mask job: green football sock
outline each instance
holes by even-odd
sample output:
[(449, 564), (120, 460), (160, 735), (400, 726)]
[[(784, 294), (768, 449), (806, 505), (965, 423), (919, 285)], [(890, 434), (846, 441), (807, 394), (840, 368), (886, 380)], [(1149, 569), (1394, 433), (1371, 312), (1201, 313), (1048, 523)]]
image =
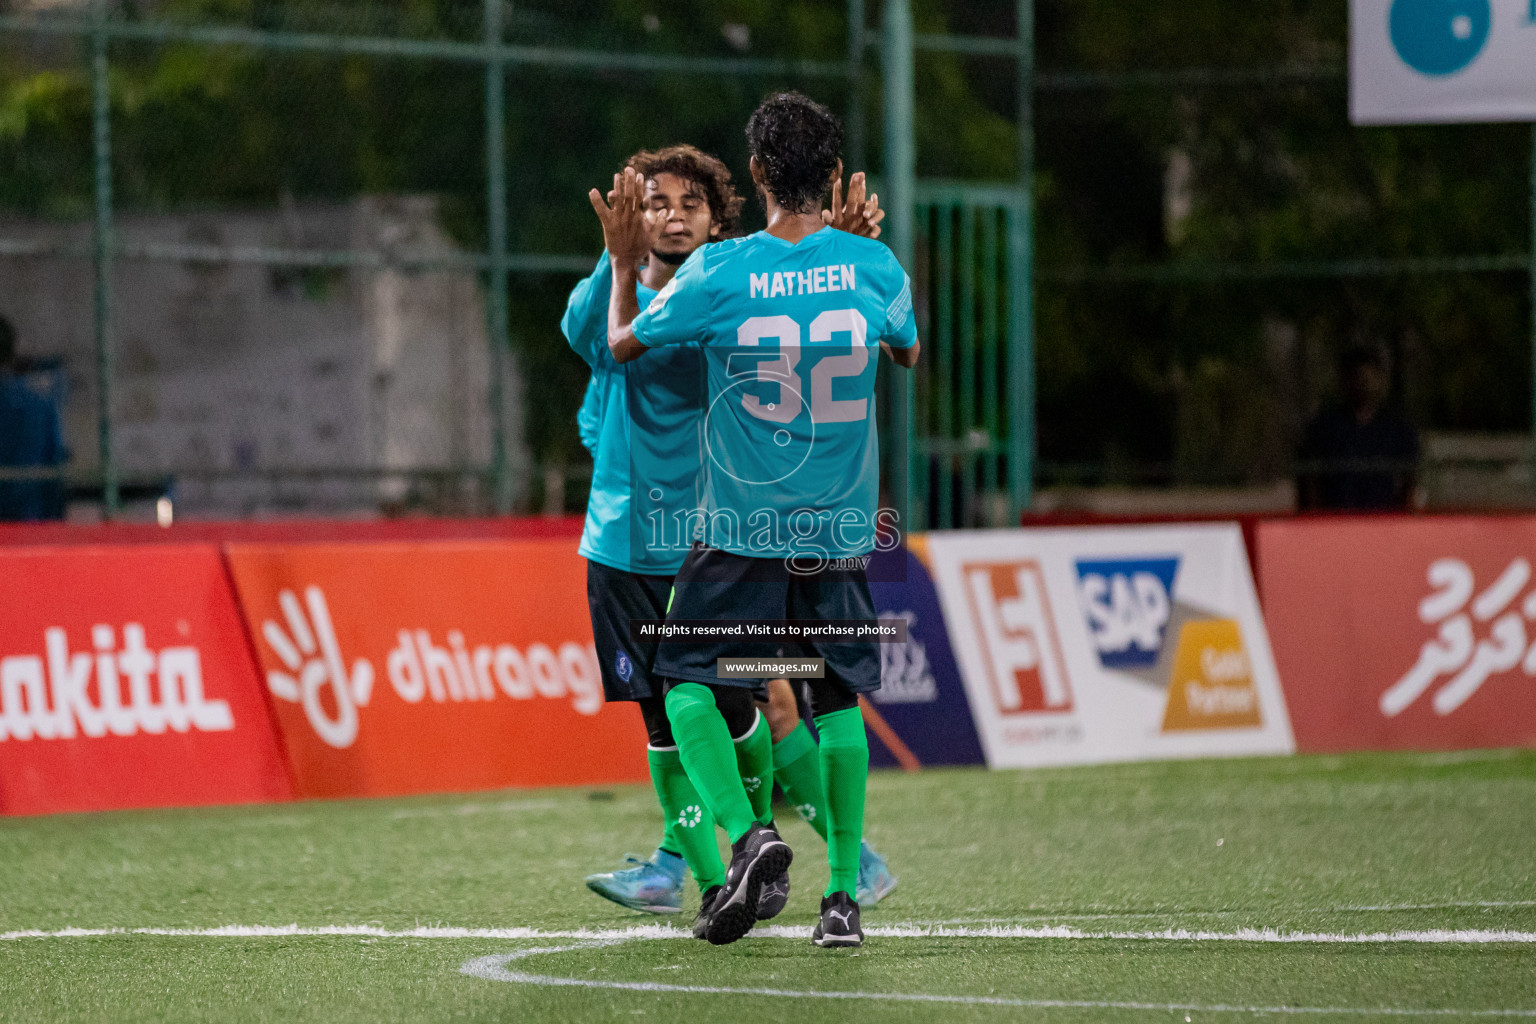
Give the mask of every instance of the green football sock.
[(784, 739), (774, 744), (772, 752), (775, 779), (787, 798), (806, 822), (826, 841), (828, 834), (828, 818), (826, 806), (826, 792), (822, 781), (820, 760), (817, 755), (817, 745), (803, 721), (799, 723)]
[(714, 821), (687, 775), (678, 750), (647, 748), (651, 777), (667, 824), (661, 848), (680, 854), (692, 872), (701, 892), (724, 882), (724, 872), (716, 840)]
[(755, 822), (755, 814), (740, 777), (735, 750), (728, 730), (709, 689), (701, 684), (689, 682), (677, 685), (666, 695), (666, 709), (687, 775), (702, 798), (705, 807), (734, 843), (747, 833)]
[(733, 739), (736, 752), (738, 774), (748, 795), (756, 821), (767, 824), (772, 820), (771, 802), (773, 785), (773, 746), (766, 718), (758, 711), (753, 725), (744, 736)]
[(820, 765), (828, 815), (828, 856), (830, 876), (825, 896), (841, 891), (853, 897), (856, 891), (869, 756), (864, 724), (860, 710), (857, 706), (815, 718), (820, 737)]

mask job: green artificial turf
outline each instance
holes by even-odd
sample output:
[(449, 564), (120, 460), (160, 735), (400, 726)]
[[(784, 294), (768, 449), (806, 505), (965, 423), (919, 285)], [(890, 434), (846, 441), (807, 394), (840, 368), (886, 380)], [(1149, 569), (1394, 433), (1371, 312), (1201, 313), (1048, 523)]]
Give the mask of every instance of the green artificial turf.
[[(692, 890), (678, 919), (634, 914), (590, 895), (581, 879), (657, 842), (659, 815), (649, 788), (547, 791), (0, 820), (0, 930), (369, 925), (394, 933), (432, 926), (584, 933), (542, 937), (60, 935), (0, 940), (0, 1020), (573, 1021), (618, 1019), (782, 1021), (834, 1020), (1405, 1020), (1402, 1011), (1456, 1011), (1417, 1019), (1480, 1019), (1471, 1011), (1519, 1011), (1536, 1020), (1536, 943), (1273, 942), (1127, 937), (1174, 929), (1228, 936), (1250, 928), (1333, 936), (1444, 930), (1536, 932), (1536, 752), (1491, 752), (1146, 764), (1020, 772), (936, 770), (871, 778), (867, 833), (902, 880), (895, 894), (864, 918), (866, 927), (1064, 929), (1114, 937), (872, 936), (861, 953), (814, 950), (807, 938), (826, 875), (822, 842), (786, 808), (780, 825), (796, 852), (792, 897), (776, 934), (717, 949), (691, 939), (614, 933), (637, 925), (687, 925), (698, 898)], [(554, 985), (548, 980), (865, 994), (851, 999)], [(461, 972), (466, 963), (531, 951), (500, 968), (544, 981), (491, 980)], [(872, 994), (951, 997), (959, 1002), (873, 1000)]]

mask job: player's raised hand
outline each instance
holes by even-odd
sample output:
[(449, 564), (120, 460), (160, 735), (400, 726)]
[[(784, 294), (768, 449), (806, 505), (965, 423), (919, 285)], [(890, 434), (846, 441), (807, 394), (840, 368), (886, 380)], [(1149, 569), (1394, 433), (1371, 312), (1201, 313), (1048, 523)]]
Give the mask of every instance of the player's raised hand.
[(605, 236), (612, 212), (610, 206), (617, 199), (620, 175), (614, 174), (614, 188), (608, 192), (605, 200), (603, 193), (597, 188), (589, 189), (589, 200), (605, 231)]
[(614, 264), (638, 265), (652, 249), (662, 224), (646, 210), (645, 178), (632, 168), (627, 168), (620, 174), (615, 175), (613, 189), (606, 200), (595, 187), (589, 193), (589, 199), (603, 226), (605, 243)]
[(850, 179), (845, 200), (840, 177), (833, 182), (831, 209), (822, 212), (823, 222), (836, 229), (869, 238), (878, 238), (881, 232), (880, 223), (885, 218), (885, 212), (879, 208), (877, 195), (866, 196), (866, 176), (864, 172), (855, 172)]

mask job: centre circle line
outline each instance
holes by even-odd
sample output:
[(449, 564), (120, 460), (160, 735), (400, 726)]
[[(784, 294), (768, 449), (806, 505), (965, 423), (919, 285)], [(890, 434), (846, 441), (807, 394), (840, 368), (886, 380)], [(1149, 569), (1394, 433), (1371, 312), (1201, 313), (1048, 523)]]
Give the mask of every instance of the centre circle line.
[[(964, 1005), (980, 1005), (1038, 1009), (1108, 1009), (1288, 1015), (1368, 1015), (1410, 1017), (1479, 1017), (1536, 1018), (1536, 1009), (1465, 1009), (1441, 1008), (1275, 1006), (1023, 998), (888, 992), (782, 989), (778, 988), (672, 984), (660, 982), (561, 977), (511, 969), (510, 964), (536, 956), (607, 948), (638, 941), (654, 941), (665, 936), (639, 933), (633, 936), (534, 948), (474, 958), (460, 966), (460, 973), (483, 980), (535, 986), (707, 995), (740, 995), (777, 998), (847, 1000)], [(774, 934), (768, 938), (791, 937)]]

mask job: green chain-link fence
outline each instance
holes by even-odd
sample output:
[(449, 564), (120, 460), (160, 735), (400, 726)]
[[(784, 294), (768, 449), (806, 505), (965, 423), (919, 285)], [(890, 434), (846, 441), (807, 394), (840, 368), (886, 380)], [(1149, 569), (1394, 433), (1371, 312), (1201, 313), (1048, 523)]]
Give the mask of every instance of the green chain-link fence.
[[(1010, 522), (1041, 488), (1268, 485), (1291, 478), (1303, 422), (1331, 386), (1333, 355), (1362, 337), (1392, 349), (1400, 395), (1454, 458), (1500, 466), (1519, 486), (1476, 492), (1492, 503), (1524, 499), (1524, 449), (1507, 441), (1530, 424), (1532, 182), (1524, 127), (1352, 130), (1345, 118), (1342, 19), (1296, 4), (1262, 3), (1251, 18), (1290, 27), (1301, 43), (1198, 34), (1202, 5), (1173, 27), (1146, 3), (950, 5), (799, 2), (779, 11), (633, 5), (263, 0), (13, 2), (0, 6), (0, 152), (13, 166), (0, 182), (0, 301), (56, 397), (65, 361), (72, 483), (114, 515), (124, 499), (173, 487), (179, 501), (217, 513), (425, 508), (447, 511), (580, 508), (582, 463), (570, 424), (585, 379), (555, 327), (565, 294), (599, 247), (583, 198), (631, 150), (686, 138), (744, 167), (739, 126), (764, 91), (794, 85), (834, 104), (849, 121), (848, 163), (878, 171), (891, 244), (913, 273), (927, 354), (917, 375), (886, 375), (887, 492), (919, 526)], [(1473, 430), (1493, 436), (1482, 448), (1452, 443)]]

